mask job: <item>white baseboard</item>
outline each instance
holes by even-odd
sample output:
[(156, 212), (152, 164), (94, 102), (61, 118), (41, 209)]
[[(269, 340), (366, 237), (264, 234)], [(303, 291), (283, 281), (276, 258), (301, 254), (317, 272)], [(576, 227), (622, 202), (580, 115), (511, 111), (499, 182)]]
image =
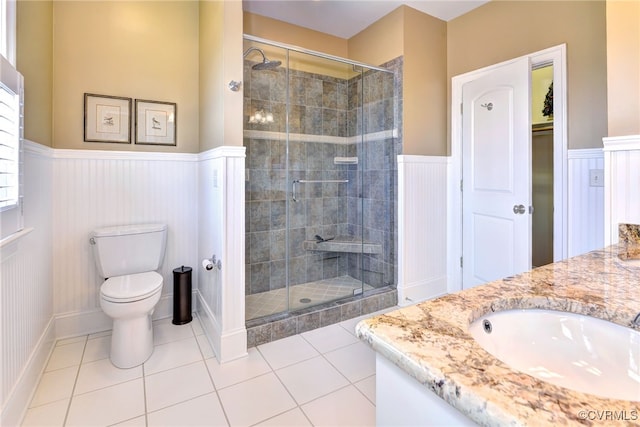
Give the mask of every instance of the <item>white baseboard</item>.
[(242, 328), (224, 333), (221, 337), (221, 352), (219, 360), (220, 363), (224, 363), (247, 356), (247, 332), (244, 326)]
[[(56, 339), (61, 339), (105, 331), (112, 329), (112, 320), (100, 309), (90, 311), (69, 313), (56, 316), (55, 323)], [(153, 320), (163, 319), (173, 316), (173, 294), (162, 296), (156, 307), (153, 314)], [(197, 290), (192, 290), (192, 312), (197, 312)]]
[(0, 425), (5, 426), (19, 426), (22, 420), (34, 393), (42, 373), (55, 344), (55, 319), (51, 318), (25, 366), (24, 370), (9, 395), (0, 416)]
[(247, 335), (246, 328), (243, 327), (233, 331), (223, 332), (221, 327), (202, 295), (198, 291), (198, 316), (216, 357), (219, 363), (225, 363), (243, 357), (247, 355)]
[(217, 360), (219, 360), (220, 350), (220, 342), (219, 338), (221, 335), (221, 328), (211, 310), (199, 291), (197, 291), (198, 305), (198, 315), (206, 337), (207, 337), (210, 343)]
[(415, 304), (422, 301), (442, 296), (448, 293), (447, 285), (448, 281), (446, 276), (440, 276), (442, 277), (433, 278), (408, 284), (398, 286), (398, 306), (405, 306)]

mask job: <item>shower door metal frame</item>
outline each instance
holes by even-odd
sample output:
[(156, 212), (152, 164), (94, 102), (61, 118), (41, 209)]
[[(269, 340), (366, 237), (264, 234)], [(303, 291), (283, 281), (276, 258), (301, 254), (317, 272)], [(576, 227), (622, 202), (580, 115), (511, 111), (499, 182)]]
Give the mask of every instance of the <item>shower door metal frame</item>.
[(347, 59), (332, 55), (318, 52), (310, 50), (300, 47), (283, 43), (276, 42), (266, 39), (250, 35), (244, 34), (243, 37), (244, 40), (252, 41), (265, 44), (276, 47), (286, 49), (287, 51), (287, 74), (289, 69), (288, 56), (289, 51), (293, 51), (335, 61), (346, 64), (362, 67), (372, 70), (380, 71), (393, 74), (393, 71), (383, 68), (374, 66), (364, 63)]

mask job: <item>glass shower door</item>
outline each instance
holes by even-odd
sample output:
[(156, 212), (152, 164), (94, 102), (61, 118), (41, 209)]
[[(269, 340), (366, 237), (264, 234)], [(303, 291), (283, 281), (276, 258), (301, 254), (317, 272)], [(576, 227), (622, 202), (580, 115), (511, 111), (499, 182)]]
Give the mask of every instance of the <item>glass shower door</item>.
[(246, 319), (250, 320), (273, 315), (280, 316), (334, 301), (369, 293), (395, 283), (395, 250), (396, 240), (395, 197), (396, 187), (394, 117), (395, 113), (393, 73), (352, 64), (342, 60), (252, 40), (245, 40), (244, 85), (244, 145), (246, 149)]
[(249, 320), (288, 311), (288, 295), (286, 275), (286, 182), (287, 164), (286, 159), (287, 91), (286, 49), (246, 40), (244, 46), (244, 145), (246, 150), (245, 195), (246, 202), (245, 217), (245, 296), (246, 319)]
[(349, 275), (350, 266), (355, 260), (352, 255), (360, 251), (362, 227), (357, 223), (362, 201), (358, 199), (359, 163), (356, 139), (350, 129), (357, 127), (357, 117), (350, 107), (350, 91), (362, 73), (349, 64), (300, 52), (289, 52), (288, 107), (288, 191), (288, 257), (289, 309), (295, 311), (362, 293), (362, 281)]

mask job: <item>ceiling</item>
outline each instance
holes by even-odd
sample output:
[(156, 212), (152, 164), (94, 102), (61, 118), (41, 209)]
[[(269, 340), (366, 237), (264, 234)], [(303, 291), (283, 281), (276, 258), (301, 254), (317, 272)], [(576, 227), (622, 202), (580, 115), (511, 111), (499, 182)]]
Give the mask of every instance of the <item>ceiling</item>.
[(394, 0), (243, 0), (243, 10), (252, 13), (283, 21), (300, 26), (343, 38), (350, 38), (403, 4), (443, 20), (448, 21), (488, 2), (489, 0), (413, 0), (408, 1)]

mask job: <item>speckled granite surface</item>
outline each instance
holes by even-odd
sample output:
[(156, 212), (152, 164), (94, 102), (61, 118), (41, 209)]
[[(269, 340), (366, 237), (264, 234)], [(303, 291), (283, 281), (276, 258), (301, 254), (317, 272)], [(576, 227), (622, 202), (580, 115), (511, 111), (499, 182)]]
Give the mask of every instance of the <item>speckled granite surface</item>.
[[(468, 325), (485, 313), (516, 308), (543, 308), (585, 314), (629, 327), (640, 310), (640, 266), (627, 264), (618, 257), (618, 245), (532, 270), (522, 274), (404, 308), (360, 322), (356, 328), (358, 336), (377, 351), (480, 425), (517, 425), (538, 426), (561, 425), (640, 425), (640, 403), (608, 399), (574, 391), (550, 384), (514, 370), (482, 349), (467, 332)], [(624, 411), (624, 421), (601, 421), (592, 413), (586, 420), (583, 411), (608, 411)]]
[(640, 225), (632, 224), (619, 224), (619, 237), (618, 254), (621, 259), (640, 259)]

